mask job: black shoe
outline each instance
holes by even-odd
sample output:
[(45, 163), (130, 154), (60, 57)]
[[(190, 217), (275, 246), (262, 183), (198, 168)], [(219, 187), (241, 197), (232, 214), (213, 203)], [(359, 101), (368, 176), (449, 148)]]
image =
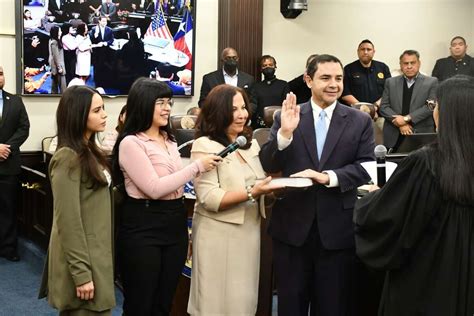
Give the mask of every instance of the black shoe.
[(19, 255), (15, 252), (13, 253), (11, 253), (3, 255), (4, 258), (8, 260), (13, 262), (17, 262), (21, 260), (20, 259)]

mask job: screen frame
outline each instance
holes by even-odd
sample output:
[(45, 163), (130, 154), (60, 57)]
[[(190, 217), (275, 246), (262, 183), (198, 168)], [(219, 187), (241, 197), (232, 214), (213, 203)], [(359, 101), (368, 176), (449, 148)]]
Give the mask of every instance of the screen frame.
[[(23, 5), (24, 1), (15, 1), (15, 14), (17, 18), (15, 20), (15, 37), (16, 61), (15, 66), (17, 71), (16, 82), (16, 93), (24, 97), (60, 97), (62, 94), (51, 94), (53, 93), (44, 94), (28, 93), (25, 91), (24, 84), (25, 81), (24, 76), (24, 38), (23, 15), (24, 10), (29, 6)], [(193, 97), (196, 93), (195, 86), (196, 52), (197, 22), (197, 4), (198, 0), (191, 0), (192, 15), (193, 22), (192, 33), (192, 48), (191, 53), (192, 57), (191, 80), (191, 89), (190, 94), (174, 94), (173, 98), (183, 98), (188, 99)], [(107, 98), (126, 97), (128, 94), (103, 94), (102, 96)], [(47, 0), (44, 0), (43, 8), (46, 6)], [(176, 34), (172, 34), (173, 38)], [(175, 75), (178, 72), (174, 72)]]

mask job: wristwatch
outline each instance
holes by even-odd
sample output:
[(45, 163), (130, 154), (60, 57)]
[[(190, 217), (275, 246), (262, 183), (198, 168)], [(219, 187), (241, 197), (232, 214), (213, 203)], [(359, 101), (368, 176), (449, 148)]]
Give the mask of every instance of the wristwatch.
[(403, 117), (403, 119), (405, 123), (409, 123), (411, 121), (411, 117), (407, 115)]

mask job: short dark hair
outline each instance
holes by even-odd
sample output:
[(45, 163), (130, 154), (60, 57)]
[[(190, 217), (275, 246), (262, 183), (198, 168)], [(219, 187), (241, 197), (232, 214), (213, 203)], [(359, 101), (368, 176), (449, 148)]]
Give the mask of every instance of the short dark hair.
[(359, 49), (361, 45), (365, 43), (366, 43), (370, 44), (374, 49), (374, 45), (369, 39), (365, 39), (363, 40), (359, 43), (358, 47)]
[(420, 55), (418, 51), (411, 49), (407, 49), (409, 50), (406, 50), (400, 55), (399, 60), (401, 61), (404, 55), (408, 55), (411, 56), (415, 55), (417, 58), (418, 60), (420, 57)]
[[(249, 99), (245, 91), (240, 88), (225, 84), (221, 84), (213, 88), (206, 98), (201, 110), (201, 112), (196, 123), (196, 137), (207, 136), (212, 140), (219, 142), (224, 146), (230, 145), (231, 141), (226, 134), (226, 130), (233, 123), (233, 98), (238, 93), (242, 94), (248, 113), (248, 117), (245, 125), (247, 126), (252, 116)], [(243, 129), (245, 130), (242, 134), (247, 137), (248, 144), (250, 145), (251, 137), (251, 128)]]
[(73, 86), (66, 89), (62, 95), (56, 113), (56, 117), (58, 144), (58, 149), (64, 147), (70, 148), (76, 152), (79, 160), (71, 162), (73, 167), (76, 163), (80, 165), (84, 174), (88, 175), (92, 180), (92, 188), (107, 185), (107, 181), (102, 177), (102, 168), (108, 168), (108, 163), (102, 151), (96, 144), (96, 133), (92, 133), (90, 138), (84, 141), (84, 137), (87, 127), (87, 123), (91, 106), (92, 99), (95, 94), (100, 95), (96, 90), (86, 86)]
[(312, 54), (309, 56), (308, 57), (306, 61), (305, 67), (307, 68), (309, 64), (312, 60), (318, 56), (320, 55), (317, 54)]
[(276, 61), (274, 57), (270, 55), (263, 55), (259, 60), (259, 66), (261, 67), (262, 64), (265, 60), (270, 59), (272, 60), (275, 66), (276, 66)]
[(452, 44), (452, 42), (457, 39), (461, 39), (464, 43), (466, 46), (466, 41), (464, 37), (460, 36), (455, 36), (455, 38), (454, 36), (450, 42), (451, 46)]
[(318, 55), (311, 61), (307, 67), (306, 73), (311, 79), (317, 71), (319, 63), (320, 64), (326, 63), (329, 62), (339, 63), (343, 70), (343, 66), (340, 60), (336, 57), (332, 55), (326, 54), (321, 54), (323, 55)]
[(472, 123), (474, 120), (474, 78), (466, 75), (457, 75), (442, 82), (438, 89), (438, 103), (439, 117), (438, 130), (439, 152), (439, 164), (440, 182), (441, 188), (446, 197), (471, 206), (474, 201), (474, 183), (472, 179), (474, 172), (474, 133), (472, 133)]

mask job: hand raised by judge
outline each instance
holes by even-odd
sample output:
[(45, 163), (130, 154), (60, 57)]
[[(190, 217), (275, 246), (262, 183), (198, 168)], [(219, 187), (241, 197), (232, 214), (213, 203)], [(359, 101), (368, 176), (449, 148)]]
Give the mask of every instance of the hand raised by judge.
[(288, 139), (292, 137), (293, 132), (297, 127), (299, 123), (300, 117), (300, 107), (296, 101), (296, 95), (291, 92), (287, 94), (285, 101), (283, 101), (281, 113), (281, 128), (280, 132), (282, 136)]
[(305, 170), (298, 172), (294, 174), (290, 175), (290, 177), (301, 177), (308, 178), (312, 179), (314, 183), (320, 183), (318, 184), (328, 185), (330, 180), (329, 175), (326, 173), (321, 173), (316, 171), (312, 169), (305, 169)]

